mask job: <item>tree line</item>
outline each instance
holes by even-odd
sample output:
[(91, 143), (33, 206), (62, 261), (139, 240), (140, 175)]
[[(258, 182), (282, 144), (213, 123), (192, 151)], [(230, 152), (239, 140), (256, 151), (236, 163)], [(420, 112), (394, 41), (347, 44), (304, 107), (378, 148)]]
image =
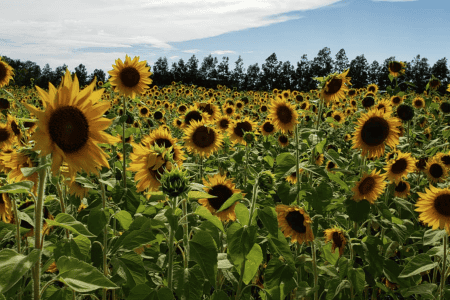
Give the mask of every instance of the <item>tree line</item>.
[[(205, 57), (199, 66), (199, 60), (193, 55), (186, 63), (182, 58), (177, 62), (173, 62), (170, 66), (166, 57), (160, 57), (151, 68), (153, 84), (161, 87), (169, 84), (174, 81), (190, 85), (203, 86), (207, 88), (216, 88), (218, 84), (239, 90), (263, 90), (268, 91), (274, 89), (308, 91), (317, 88), (317, 82), (313, 77), (323, 77), (334, 72), (340, 73), (349, 68), (351, 68), (347, 76), (351, 78), (352, 87), (360, 88), (372, 83), (377, 84), (382, 91), (390, 84), (389, 77), (388, 62), (395, 60), (395, 57), (388, 57), (381, 64), (375, 60), (370, 65), (363, 54), (349, 61), (343, 48), (332, 58), (330, 48), (324, 47), (311, 61), (305, 53), (295, 65), (287, 61), (283, 62), (278, 60), (275, 53), (271, 54), (260, 67), (257, 63), (250, 65), (245, 69), (241, 55), (234, 63), (234, 69), (230, 68), (229, 58), (224, 56), (221, 62), (211, 55)], [(439, 60), (431, 67), (427, 58), (418, 55), (408, 62), (405, 75), (399, 78), (399, 83), (406, 81), (411, 82), (414, 86), (414, 90), (419, 93), (423, 92), (432, 74), (442, 82), (438, 91), (442, 94), (446, 93), (447, 85), (450, 81), (450, 74), (445, 57)], [(42, 70), (35, 62), (14, 60), (4, 56), (3, 60), (15, 69), (14, 85), (23, 86), (31, 86), (33, 77), (33, 84), (45, 89), (48, 88), (48, 81), (56, 86), (60, 83), (62, 75), (67, 68), (65, 64), (57, 68), (53, 71), (47, 63)], [(89, 76), (84, 65), (80, 64), (75, 70), (81, 86), (88, 84), (96, 77), (98, 81), (106, 82), (106, 73), (100, 69), (96, 69)]]

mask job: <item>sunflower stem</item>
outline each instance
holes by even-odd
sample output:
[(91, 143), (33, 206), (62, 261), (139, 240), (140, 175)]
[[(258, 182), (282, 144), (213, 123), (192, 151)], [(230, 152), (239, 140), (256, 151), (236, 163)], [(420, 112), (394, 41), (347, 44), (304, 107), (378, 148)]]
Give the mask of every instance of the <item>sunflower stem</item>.
[[(123, 142), (123, 179), (122, 177), (123, 181), (124, 188), (128, 187), (127, 186), (126, 181), (126, 157), (125, 138), (126, 122), (126, 118), (123, 123), (123, 134), (122, 138)], [(123, 104), (124, 110), (123, 114), (127, 115), (126, 114), (126, 98), (124, 95), (123, 100)]]
[[(16, 199), (14, 197), (11, 201), (13, 207), (14, 213), (14, 218), (16, 221), (16, 234), (17, 246), (17, 250), (20, 255), (21, 252), (21, 248), (20, 229), (20, 222), (21, 222), (18, 214), (17, 209)], [(10, 194), (5, 194), (8, 195)]]
[[(40, 278), (41, 268), (42, 250), (41, 237), (42, 233), (41, 231), (43, 219), (43, 207), (44, 197), (47, 175), (47, 168), (42, 168), (39, 172), (39, 184), (38, 197), (35, 208), (35, 226), (34, 230), (35, 236), (35, 249), (39, 250), (38, 258), (35, 264), (33, 269), (34, 293), (34, 300), (40, 300)], [(43, 156), (40, 160), (40, 166), (47, 164), (47, 157)]]
[[(62, 213), (66, 213), (65, 205), (64, 200), (63, 194), (61, 188), (59, 180), (59, 174), (58, 176), (57, 185), (56, 183), (57, 190), (60, 200), (61, 211)], [(69, 239), (69, 230), (65, 228), (66, 238)]]
[(298, 124), (296, 124), (294, 128), (295, 132), (296, 153), (296, 167), (297, 193), (297, 203), (299, 207), (300, 205), (300, 198), (299, 194), (300, 190), (300, 181), (299, 164), (299, 148), (298, 129)]
[[(103, 272), (105, 277), (109, 276), (108, 275), (107, 258), (107, 225), (108, 227), (107, 223), (103, 231)], [(106, 199), (105, 188), (103, 183), (99, 183), (101, 184), (102, 200), (102, 206), (104, 212), (106, 209)], [(102, 294), (102, 300), (106, 300), (107, 289), (103, 289)]]
[(199, 168), (199, 173), (200, 179), (199, 177), (199, 182), (202, 183), (203, 175), (203, 159), (201, 155), (199, 155), (199, 163), (200, 161)]
[(245, 150), (245, 157), (246, 157), (244, 173), (244, 188), (246, 188), (247, 184), (247, 176), (248, 160), (248, 144), (246, 141)]
[(441, 274), (440, 291), (440, 300), (444, 300), (444, 287), (446, 279), (446, 268), (447, 252), (447, 248), (448, 234), (446, 234), (443, 239), (444, 244), (443, 265)]
[[(183, 240), (185, 256), (184, 265), (185, 268), (188, 268), (189, 256), (189, 240), (188, 221), (186, 216), (185, 219), (182, 226), (183, 226)], [(187, 195), (182, 201), (182, 205), (183, 217), (188, 215), (187, 214)]]
[[(318, 287), (318, 279), (317, 264), (316, 251), (314, 241), (313, 239), (312, 244), (312, 258), (314, 277), (314, 289), (317, 285)], [(314, 294), (314, 300), (318, 300), (318, 292), (317, 290)]]
[[(168, 252), (168, 262), (167, 277), (168, 287), (172, 292), (173, 288), (173, 258), (174, 242), (173, 244), (174, 238), (175, 228), (173, 228), (169, 223), (169, 231)], [(172, 206), (173, 212), (175, 211), (177, 204), (176, 197), (175, 199), (171, 199), (170, 204), (171, 202)]]
[(410, 121), (407, 121), (407, 134), (408, 148), (408, 152), (411, 152), (410, 136)]

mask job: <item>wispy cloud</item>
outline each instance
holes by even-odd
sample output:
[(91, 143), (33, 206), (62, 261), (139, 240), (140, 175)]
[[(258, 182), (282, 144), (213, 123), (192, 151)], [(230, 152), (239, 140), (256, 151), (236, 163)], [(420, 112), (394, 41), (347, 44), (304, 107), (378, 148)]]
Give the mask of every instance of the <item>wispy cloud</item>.
[(229, 54), (233, 54), (237, 53), (235, 51), (227, 50), (217, 50), (210, 53), (213, 55), (218, 55)]
[(184, 50), (180, 52), (186, 53), (190, 53), (194, 54), (200, 52), (200, 50), (198, 49), (192, 49), (188, 50)]

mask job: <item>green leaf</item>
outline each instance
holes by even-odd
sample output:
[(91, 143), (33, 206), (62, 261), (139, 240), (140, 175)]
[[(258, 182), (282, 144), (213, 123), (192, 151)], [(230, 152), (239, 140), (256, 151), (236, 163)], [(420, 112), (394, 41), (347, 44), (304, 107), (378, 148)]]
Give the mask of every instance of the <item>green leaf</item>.
[(225, 233), (223, 225), (219, 218), (216, 216), (212, 215), (210, 211), (204, 207), (199, 205), (194, 213), (204, 218), (212, 223), (219, 229), (224, 233)]
[(39, 165), (38, 167), (25, 168), (21, 168), (21, 171), (24, 177), (26, 177), (30, 176), (36, 172), (40, 171), (40, 170), (48, 167), (51, 166), (51, 163), (47, 163), (43, 165)]
[(265, 163), (266, 161), (270, 167), (273, 168), (274, 162), (274, 158), (271, 156), (265, 156), (264, 159)]
[(268, 264), (264, 274), (265, 280), (264, 285), (267, 292), (275, 299), (284, 299), (292, 290), (296, 285), (294, 278), (295, 278), (295, 274), (294, 265), (289, 265), (283, 264), (280, 260), (276, 259), (271, 259)]
[(226, 253), (218, 253), (218, 269), (228, 269), (233, 267), (233, 264), (228, 260), (227, 255)]
[(257, 211), (257, 215), (263, 224), (264, 228), (268, 230), (269, 234), (275, 237), (279, 236), (278, 235), (278, 226), (277, 215), (274, 207), (267, 206), (263, 208), (265, 209), (258, 209)]
[(444, 237), (445, 238), (448, 237), (446, 230), (436, 230), (430, 229), (426, 231), (425, 232), (423, 238), (423, 245), (432, 245), (436, 243), (440, 243)]
[(348, 186), (345, 182), (341, 180), (338, 174), (334, 174), (330, 172), (327, 172), (328, 177), (333, 181), (339, 184), (345, 191), (349, 191), (349, 187)]
[(394, 79), (394, 76), (391, 74), (388, 75), (388, 76), (391, 83)]
[(149, 201), (153, 201), (164, 200), (166, 199), (166, 195), (163, 192), (159, 191), (157, 192), (150, 192), (148, 193), (150, 197), (149, 200)]
[(283, 257), (289, 265), (295, 265), (295, 264), (292, 252), (286, 239), (283, 234), (279, 229), (277, 237), (273, 236), (269, 236), (268, 238), (270, 243), (277, 253)]
[(276, 163), (275, 174), (278, 180), (279, 178), (285, 177), (292, 167), (295, 167), (296, 163), (296, 159), (291, 153), (285, 152), (280, 154), (279, 154), (276, 159)]
[(5, 293), (17, 283), (26, 273), (30, 271), (31, 267), (35, 264), (38, 259), (41, 251), (37, 249), (33, 249), (28, 256), (22, 255), (11, 249), (3, 249), (0, 253), (0, 293)]
[(363, 269), (361, 268), (351, 268), (348, 272), (348, 278), (353, 286), (356, 293), (361, 296), (364, 290), (365, 282), (365, 274)]
[(46, 221), (49, 226), (53, 226), (62, 227), (69, 230), (74, 233), (83, 235), (87, 237), (96, 237), (96, 236), (86, 229), (86, 228), (84, 224), (78, 221), (72, 216), (68, 214), (64, 213), (60, 213), (56, 216), (55, 220), (46, 219)]
[(198, 264), (190, 268), (182, 268), (178, 267), (174, 269), (174, 284), (176, 293), (178, 298), (188, 300), (195, 300), (202, 299), (204, 278), (201, 270)]
[(147, 296), (148, 296), (152, 293), (154, 289), (150, 288), (148, 285), (144, 284), (138, 284), (140, 285), (136, 285), (133, 289), (131, 289), (130, 293), (127, 298), (129, 300), (137, 300), (148, 299)]
[(167, 287), (162, 287), (164, 288), (159, 289), (157, 293), (159, 300), (172, 300), (174, 299), (172, 291)]
[[(339, 276), (341, 280), (345, 278), (347, 275), (349, 266), (348, 261), (349, 260), (345, 257), (343, 256), (338, 260), (339, 270)], [(338, 252), (338, 248), (337, 249), (336, 247), (335, 252)]]
[(32, 186), (33, 188), (34, 182), (30, 181), (20, 181), (22, 182), (13, 183), (5, 185), (1, 187), (0, 188), (0, 193), (10, 193), (14, 194), (19, 193), (23, 193), (27, 194), (30, 193)]
[(215, 290), (211, 298), (211, 300), (230, 300), (230, 299), (227, 295), (223, 290)]
[[(243, 281), (246, 285), (250, 283), (250, 281), (254, 278), (259, 267), (263, 260), (263, 256), (261, 248), (256, 242), (246, 257), (245, 271), (244, 272)], [(240, 268), (238, 271), (239, 271), (240, 274)]]
[(241, 203), (238, 203), (235, 207), (235, 213), (238, 220), (240, 224), (244, 226), (249, 224), (249, 211), (245, 205)]
[(335, 265), (339, 258), (339, 252), (336, 248), (335, 254), (331, 253), (332, 243), (329, 242), (322, 248), (321, 255), (324, 259), (328, 261), (331, 265)]
[(231, 197), (226, 200), (228, 201), (225, 201), (217, 212), (218, 213), (227, 209), (232, 206), (235, 202), (240, 200), (243, 198), (242, 193), (234, 193)]
[(79, 249), (83, 257), (84, 255), (84, 260), (86, 260), (89, 258), (89, 254), (91, 246), (91, 241), (86, 237), (82, 235), (78, 235), (77, 237), (73, 238), (73, 240), (77, 245)]
[(126, 230), (128, 230), (130, 226), (133, 221), (133, 219), (131, 215), (128, 211), (124, 210), (122, 210), (120, 211), (114, 215), (114, 218), (118, 220), (121, 226)]
[(93, 291), (101, 288), (114, 289), (120, 288), (117, 286), (101, 273), (101, 272), (91, 265), (72, 257), (61, 256), (56, 263), (59, 271), (58, 279), (77, 292), (83, 293)]
[(401, 273), (398, 277), (401, 278), (409, 277), (432, 269), (436, 267), (439, 264), (436, 262), (432, 262), (431, 258), (428, 254), (422, 253), (420, 254), (419, 254), (410, 261), (407, 264)]
[(358, 202), (355, 201), (349, 198), (343, 203), (346, 207), (347, 214), (349, 215), (350, 220), (360, 223), (367, 219), (370, 211), (370, 203), (366, 200), (362, 200)]
[(316, 151), (321, 154), (323, 153), (323, 148), (326, 143), (326, 139), (327, 140), (325, 137), (321, 142), (316, 145)]
[[(121, 247), (126, 250), (133, 250), (140, 247), (151, 243), (155, 241), (155, 237), (152, 231), (152, 221), (144, 217), (135, 220), (130, 226), (130, 230), (123, 233), (116, 242), (112, 246), (110, 251), (114, 253)], [(136, 228), (132, 224), (139, 224), (140, 227)]]
[(193, 238), (189, 243), (190, 247), (190, 258), (199, 264), (205, 278), (208, 279), (211, 285), (215, 285), (215, 278), (217, 271), (217, 248), (215, 243), (211, 235), (204, 231), (198, 231)]
[(208, 193), (201, 191), (189, 191), (188, 194), (188, 199), (190, 200), (207, 199), (213, 198), (217, 198), (217, 196), (212, 195)]
[(122, 267), (126, 274), (127, 284), (131, 289), (137, 285), (144, 284), (146, 281), (146, 270), (145, 270), (142, 257), (134, 252), (125, 253), (114, 262)]
[(436, 284), (432, 283), (422, 283), (419, 285), (410, 287), (401, 293), (404, 297), (408, 297), (414, 295), (430, 295), (428, 296), (433, 297), (437, 294), (435, 291), (438, 287)]
[(104, 228), (107, 224), (109, 219), (109, 213), (102, 208), (98, 207), (97, 208), (91, 209), (89, 215), (88, 222), (88, 230), (97, 236)]

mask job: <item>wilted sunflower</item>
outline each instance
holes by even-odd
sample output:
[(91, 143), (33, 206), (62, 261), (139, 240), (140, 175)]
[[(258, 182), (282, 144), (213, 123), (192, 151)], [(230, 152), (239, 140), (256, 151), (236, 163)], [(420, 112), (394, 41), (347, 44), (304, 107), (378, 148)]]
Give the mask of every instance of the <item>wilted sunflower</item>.
[(325, 238), (325, 243), (327, 243), (332, 240), (332, 246), (331, 253), (335, 253), (335, 247), (339, 248), (339, 256), (343, 256), (345, 246), (347, 242), (345, 236), (345, 231), (342, 229), (338, 227), (334, 226), (333, 228), (324, 230)]
[(184, 156), (184, 152), (181, 146), (177, 144), (178, 140), (171, 135), (170, 130), (166, 130), (165, 127), (161, 126), (151, 132), (141, 140), (141, 144), (147, 147), (155, 145), (169, 149), (170, 147), (173, 158), (177, 165), (181, 166), (186, 157)]
[(128, 96), (134, 99), (137, 95), (141, 95), (145, 90), (149, 88), (148, 85), (152, 83), (152, 79), (149, 77), (153, 74), (149, 71), (149, 67), (146, 67), (146, 61), (139, 62), (139, 55), (132, 60), (127, 54), (124, 64), (120, 58), (115, 61), (116, 65), (112, 65), (113, 70), (107, 72), (112, 76), (109, 80), (111, 84), (120, 95)]
[(391, 76), (392, 75), (394, 77), (398, 77), (404, 75), (406, 69), (406, 65), (404, 62), (392, 61), (390, 63), (389, 61), (388, 68)]
[(12, 209), (12, 204), (8, 193), (1, 193), (0, 196), (0, 219), (5, 223), (10, 223), (13, 218)]
[(385, 148), (385, 144), (392, 148), (396, 146), (399, 142), (399, 135), (400, 131), (398, 127), (401, 125), (401, 121), (380, 110), (372, 110), (367, 113), (362, 114), (356, 123), (360, 125), (355, 130), (353, 140), (352, 138), (353, 144), (352, 149), (362, 149), (362, 155), (369, 158), (376, 157), (380, 157), (384, 154)]
[(425, 172), (429, 180), (434, 183), (441, 182), (445, 181), (448, 175), (448, 170), (446, 167), (439, 158), (435, 156), (430, 160), (427, 163), (425, 168)]
[(282, 98), (281, 100), (273, 100), (269, 107), (270, 108), (269, 113), (267, 117), (271, 119), (272, 124), (275, 126), (276, 130), (282, 131), (280, 133), (285, 133), (290, 130), (293, 131), (294, 127), (298, 122), (298, 114), (296, 111), (296, 105), (291, 105), (286, 99)]
[(245, 119), (243, 120), (232, 120), (232, 124), (228, 129), (228, 133), (231, 141), (233, 145), (240, 143), (244, 145), (246, 145), (246, 143), (244, 139), (243, 140), (244, 133), (249, 131), (251, 132), (255, 132), (257, 127), (257, 126), (256, 122), (252, 121), (249, 117), (245, 117)]
[(205, 186), (203, 189), (210, 195), (216, 196), (216, 198), (199, 199), (198, 202), (203, 206), (209, 210), (212, 214), (217, 216), (220, 220), (226, 222), (230, 220), (234, 221), (236, 220), (235, 207), (238, 203), (237, 201), (232, 205), (228, 208), (218, 213), (217, 212), (222, 206), (233, 194), (239, 193), (242, 191), (235, 188), (235, 184), (233, 183), (233, 179), (227, 179), (225, 175), (216, 174), (213, 176), (208, 176), (207, 180), (203, 179), (203, 183)]
[(431, 225), (433, 230), (446, 228), (447, 234), (450, 234), (450, 189), (447, 188), (443, 189), (437, 188), (431, 185), (429, 189), (426, 189), (426, 193), (416, 192), (420, 197), (415, 205), (417, 208), (414, 210), (420, 212), (419, 219), (430, 227)]
[(80, 92), (78, 80), (75, 73), (73, 82), (70, 73), (67, 69), (65, 75), (58, 90), (49, 82), (49, 93), (36, 86), (37, 90), (41, 97), (46, 111), (41, 111), (27, 104), (23, 104), (38, 118), (38, 128), (31, 138), (37, 142), (32, 150), (41, 150), (40, 157), (45, 156), (51, 153), (53, 158), (52, 171), (56, 176), (63, 161), (68, 162), (71, 177), (74, 178), (76, 172), (84, 170), (98, 175), (98, 170), (103, 166), (109, 169), (108, 160), (109, 156), (102, 151), (97, 144), (102, 143), (112, 144), (121, 141), (103, 131), (114, 121), (102, 117), (104, 113), (110, 106), (110, 101), (98, 102), (105, 89), (94, 90), (96, 79), (86, 88)]
[(372, 204), (374, 204), (377, 198), (381, 195), (385, 188), (386, 184), (384, 175), (380, 175), (381, 169), (377, 173), (375, 169), (370, 174), (364, 173), (360, 181), (356, 183), (352, 189), (354, 193), (353, 199), (358, 202), (364, 199), (368, 201)]
[(389, 161), (387, 166), (383, 169), (387, 171), (386, 179), (397, 184), (400, 182), (403, 177), (407, 177), (408, 174), (414, 172), (415, 168), (415, 159), (408, 153), (397, 152), (397, 158)]
[(351, 85), (350, 81), (351, 79), (350, 77), (346, 77), (350, 69), (348, 69), (341, 74), (337, 74), (337, 73), (327, 76), (326, 81), (323, 87), (320, 92), (320, 97), (324, 99), (327, 104), (331, 101), (335, 101), (340, 99), (344, 99), (346, 95), (345, 94), (346, 90), (348, 93), (349, 89), (346, 84)]
[(420, 109), (425, 107), (425, 102), (423, 98), (421, 97), (415, 97), (417, 98), (413, 99), (412, 103), (413, 105), (416, 109)]
[(185, 130), (185, 137), (184, 135), (185, 146), (189, 151), (199, 155), (202, 157), (208, 157), (215, 152), (219, 150), (222, 145), (223, 141), (223, 135), (219, 132), (212, 126), (207, 126), (205, 121), (200, 122), (196, 121), (192, 121), (190, 126)]
[(395, 191), (394, 194), (396, 197), (405, 198), (409, 195), (410, 191), (410, 185), (408, 182), (404, 181), (401, 180), (395, 187)]
[(277, 205), (275, 211), (276, 209), (277, 215), (278, 225), (281, 229), (285, 237), (291, 237), (291, 243), (299, 242), (300, 244), (304, 242), (308, 245), (310, 241), (314, 241), (314, 236), (311, 227), (312, 221), (308, 214), (304, 210), (303, 208), (293, 206), (281, 205)]
[(129, 171), (137, 172), (134, 179), (138, 183), (136, 187), (138, 192), (148, 189), (150, 191), (158, 191), (161, 184), (160, 184), (159, 180), (161, 176), (166, 170), (170, 171), (174, 162), (170, 147), (169, 149), (157, 145), (157, 144), (144, 147), (139, 144), (132, 143), (133, 149), (133, 153), (130, 153), (130, 157), (131, 161)]
[(9, 81), (14, 78), (11, 76), (15, 75), (14, 72), (13, 68), (6, 63), (7, 62), (2, 61), (2, 57), (0, 57), (0, 88), (4, 86), (8, 85)]

